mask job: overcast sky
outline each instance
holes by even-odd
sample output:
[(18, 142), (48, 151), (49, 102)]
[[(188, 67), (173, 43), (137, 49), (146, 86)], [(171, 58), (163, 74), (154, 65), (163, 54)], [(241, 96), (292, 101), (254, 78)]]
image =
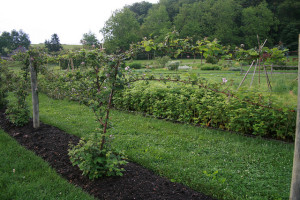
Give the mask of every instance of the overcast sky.
[[(90, 31), (96, 34), (97, 38), (101, 40), (102, 36), (98, 31), (103, 28), (104, 24), (116, 9), (121, 9), (126, 5), (130, 5), (136, 2), (142, 2), (143, 0), (2, 0), (0, 4), (1, 8), (0, 15), (0, 32), (7, 31), (9, 32), (14, 29), (18, 31), (21, 29), (29, 35), (32, 44), (44, 43), (46, 40), (50, 40), (53, 33), (57, 33), (62, 44), (80, 44), (83, 34)], [(159, 0), (144, 0), (146, 1), (152, 3), (157, 3)]]

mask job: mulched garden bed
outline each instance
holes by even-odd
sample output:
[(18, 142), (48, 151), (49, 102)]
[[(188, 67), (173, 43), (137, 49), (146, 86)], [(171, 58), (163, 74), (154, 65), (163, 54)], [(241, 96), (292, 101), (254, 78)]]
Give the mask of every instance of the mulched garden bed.
[(22, 145), (28, 149), (35, 152), (39, 156), (49, 163), (57, 172), (59, 174), (71, 183), (80, 187), (98, 199), (116, 200), (123, 199), (138, 199), (142, 200), (153, 199), (157, 200), (164, 199), (180, 199), (185, 200), (194, 199), (213, 200), (213, 198), (192, 190), (181, 184), (173, 183), (167, 179), (159, 176), (137, 164), (130, 162), (124, 167), (125, 171), (123, 177), (110, 177), (100, 178), (93, 181), (82, 175), (82, 173), (77, 166), (72, 166), (68, 156), (68, 144), (71, 142), (75, 144), (79, 141), (78, 137), (69, 134), (55, 127), (41, 123), (41, 127), (35, 130), (32, 126), (32, 121), (23, 127), (16, 127), (9, 123), (2, 110), (0, 113), (0, 127), (13, 137)]

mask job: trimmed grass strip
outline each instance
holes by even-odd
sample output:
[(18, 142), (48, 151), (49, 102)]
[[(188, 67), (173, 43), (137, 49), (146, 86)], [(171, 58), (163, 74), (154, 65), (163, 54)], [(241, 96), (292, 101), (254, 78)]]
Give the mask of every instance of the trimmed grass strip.
[[(188, 125), (177, 124), (140, 115), (116, 111), (112, 111), (111, 120), (113, 127), (109, 133), (115, 137), (112, 144), (115, 148), (124, 149), (131, 160), (140, 164), (173, 181), (182, 183), (198, 191), (200, 191), (220, 199), (288, 199), (291, 179), (292, 163), (294, 145), (289, 143), (258, 138), (252, 138), (226, 132), (201, 128)], [(82, 137), (87, 134), (94, 132), (98, 125), (92, 112), (89, 108), (75, 102), (71, 102), (64, 100), (54, 100), (49, 98), (44, 95), (40, 95), (40, 116), (42, 121), (55, 126), (72, 134)]]
[(0, 199), (30, 200), (35, 199), (45, 199), (82, 200), (82, 199), (89, 200), (94, 199), (80, 188), (68, 183), (65, 179), (61, 178), (43, 159), (37, 156), (32, 152), (19, 145), (15, 140), (2, 130), (0, 130)]

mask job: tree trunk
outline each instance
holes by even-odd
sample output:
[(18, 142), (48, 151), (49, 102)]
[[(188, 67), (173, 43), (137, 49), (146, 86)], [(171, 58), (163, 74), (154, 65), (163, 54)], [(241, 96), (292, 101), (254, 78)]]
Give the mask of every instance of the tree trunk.
[(33, 113), (33, 126), (34, 128), (38, 128), (40, 127), (39, 116), (39, 103), (38, 96), (37, 79), (37, 74), (36, 70), (31, 61), (30, 62), (31, 81), (31, 85), (32, 95)]
[(300, 73), (300, 35), (299, 33), (298, 54), (298, 97), (297, 116), (296, 126), (295, 141), (295, 146), (294, 153), (293, 166), (292, 179), (291, 184), (290, 195), (290, 199), (293, 200), (299, 200), (300, 198), (300, 81), (299, 77)]

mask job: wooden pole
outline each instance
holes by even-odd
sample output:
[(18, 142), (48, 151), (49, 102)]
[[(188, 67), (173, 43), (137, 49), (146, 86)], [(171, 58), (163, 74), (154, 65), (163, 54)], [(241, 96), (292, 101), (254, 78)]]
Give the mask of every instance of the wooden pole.
[(297, 116), (296, 126), (295, 141), (295, 145), (294, 154), (293, 165), (292, 178), (290, 192), (290, 200), (299, 200), (300, 198), (300, 77), (300, 51), (300, 35), (299, 33), (298, 50), (298, 97)]
[(245, 79), (247, 76), (255, 61), (256, 60), (253, 60), (251, 65), (245, 75), (243, 79), (237, 89), (238, 90), (245, 80)]
[(270, 91), (272, 90), (272, 88), (268, 74), (267, 70), (265, 65), (263, 65), (266, 76), (267, 84)]
[(40, 127), (39, 114), (39, 103), (38, 96), (37, 79), (37, 72), (30, 59), (30, 64), (31, 82), (32, 97), (33, 111), (33, 126), (34, 128), (38, 128)]
[(253, 82), (256, 70), (258, 61), (258, 59), (257, 59), (254, 71), (252, 77), (251, 84), (250, 82), (250, 87), (251, 87)]

